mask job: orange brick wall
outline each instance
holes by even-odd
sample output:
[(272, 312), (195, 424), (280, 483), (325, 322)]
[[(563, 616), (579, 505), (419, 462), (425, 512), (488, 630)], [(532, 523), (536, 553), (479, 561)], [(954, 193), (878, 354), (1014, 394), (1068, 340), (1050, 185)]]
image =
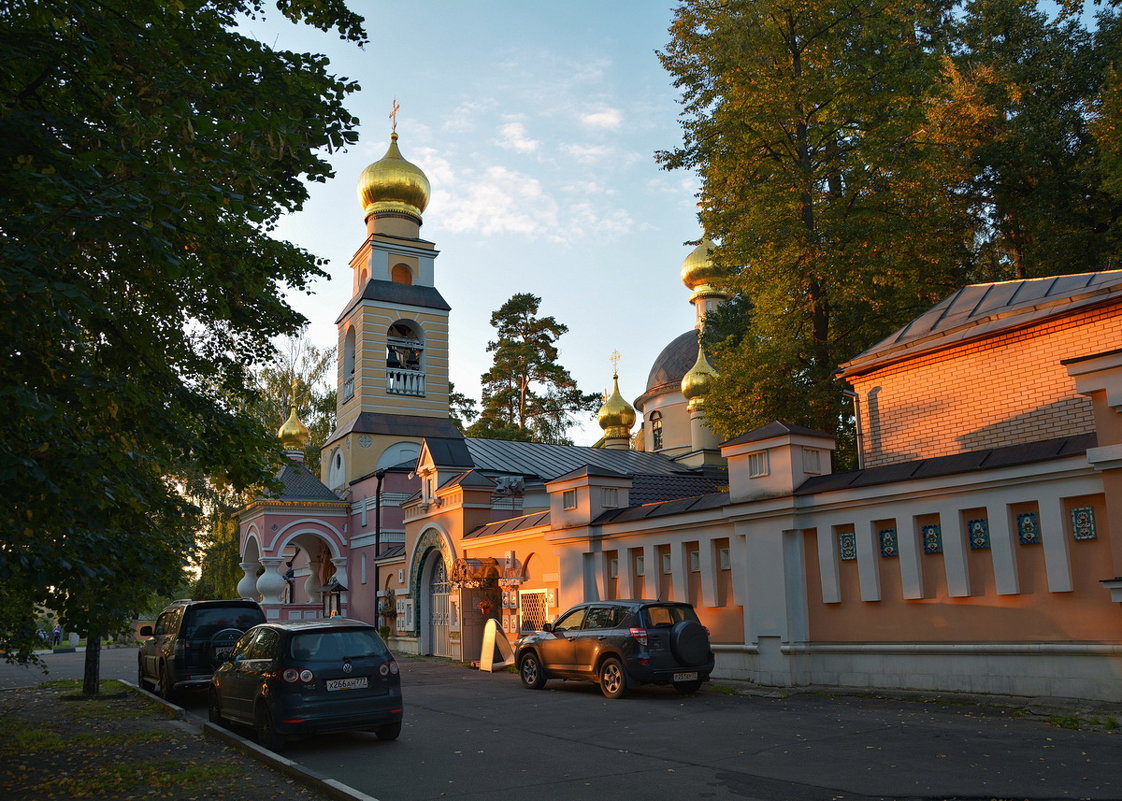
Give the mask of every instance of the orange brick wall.
[(1090, 399), (1078, 394), (1061, 360), (1114, 349), (1122, 345), (1122, 304), (1113, 304), (939, 351), (927, 353), (850, 380), (861, 401), (864, 465), (870, 467), (1090, 432), (1095, 429)]

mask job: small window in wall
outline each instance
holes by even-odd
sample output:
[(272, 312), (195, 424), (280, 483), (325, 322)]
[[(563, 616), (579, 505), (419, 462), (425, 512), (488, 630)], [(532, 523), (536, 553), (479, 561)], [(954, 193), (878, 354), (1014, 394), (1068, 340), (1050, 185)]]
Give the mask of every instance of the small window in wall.
[(619, 504), (618, 497), (618, 488), (602, 488), (602, 504), (605, 509), (618, 508)]
[(635, 575), (641, 577), (645, 575), (645, 558), (641, 555), (636, 557), (635, 564)]
[(748, 461), (749, 477), (753, 478), (767, 476), (769, 473), (769, 464), (768, 451), (762, 451), (748, 454)]
[(811, 474), (817, 474), (821, 473), (820, 458), (820, 451), (808, 448), (802, 448), (803, 468), (804, 472)]
[(662, 572), (665, 574), (670, 574), (672, 571), (672, 561), (671, 556), (668, 552), (662, 555)]
[(699, 551), (694, 550), (689, 552), (689, 566), (690, 572), (700, 572), (700, 555)]
[(609, 578), (617, 578), (619, 570), (619, 562), (618, 558), (611, 558), (609, 561), (608, 566)]
[(343, 454), (340, 449), (336, 449), (331, 458), (328, 483), (329, 487), (334, 488), (341, 486), (344, 482), (345, 478), (345, 463)]
[(728, 570), (731, 568), (730, 553), (729, 548), (725, 547), (726, 548), (720, 548), (718, 552), (719, 558), (719, 566), (721, 570)]
[(565, 510), (575, 509), (577, 506), (577, 494), (575, 490), (568, 490), (563, 492), (562, 501), (562, 505)]
[(663, 449), (663, 435), (662, 416), (661, 412), (655, 411), (649, 416), (652, 438), (652, 450), (657, 451)]
[(399, 263), (393, 266), (391, 270), (391, 281), (394, 283), (409, 285), (413, 285), (413, 273), (407, 265)]

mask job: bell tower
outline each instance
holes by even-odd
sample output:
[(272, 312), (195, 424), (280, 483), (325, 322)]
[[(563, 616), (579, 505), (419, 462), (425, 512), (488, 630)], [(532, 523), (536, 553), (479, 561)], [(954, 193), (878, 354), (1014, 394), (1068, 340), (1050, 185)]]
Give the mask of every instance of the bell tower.
[(351, 260), (352, 296), (338, 319), (338, 393), (336, 427), (323, 447), (321, 475), (326, 485), (336, 491), (345, 490), (353, 480), (416, 457), (422, 437), (458, 438), (462, 436), (449, 419), (448, 390), (448, 324), (450, 307), (435, 287), (434, 261), (438, 253), (433, 243), (420, 238), (421, 218), (430, 198), (430, 184), (424, 173), (401, 155), (395, 121), (386, 155), (363, 170), (358, 180), (358, 196), (366, 224), (366, 238)]

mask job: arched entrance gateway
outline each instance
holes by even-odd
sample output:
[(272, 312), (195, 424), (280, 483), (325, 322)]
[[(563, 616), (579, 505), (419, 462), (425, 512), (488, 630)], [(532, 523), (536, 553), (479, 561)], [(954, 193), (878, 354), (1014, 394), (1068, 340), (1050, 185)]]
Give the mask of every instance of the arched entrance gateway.
[(458, 622), (455, 605), (450, 600), (450, 589), (447, 566), (438, 549), (432, 549), (426, 557), (422, 570), (421, 614), (422, 634), (422, 651), (437, 656), (452, 657), (451, 634)]
[(421, 535), (413, 551), (410, 571), (413, 596), (416, 600), (415, 617), (409, 624), (416, 633), (418, 653), (459, 659), (459, 619), (458, 595), (453, 592), (449, 579), (450, 567), (453, 561), (452, 551), (446, 536), (437, 530), (430, 528)]

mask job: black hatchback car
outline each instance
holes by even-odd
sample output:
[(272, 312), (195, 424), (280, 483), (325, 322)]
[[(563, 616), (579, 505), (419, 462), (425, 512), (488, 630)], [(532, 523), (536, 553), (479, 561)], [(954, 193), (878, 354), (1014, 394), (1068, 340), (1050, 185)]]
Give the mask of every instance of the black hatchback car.
[(545, 624), (541, 630), (520, 638), (516, 644), (515, 658), (523, 684), (530, 689), (541, 689), (549, 678), (580, 679), (597, 682), (605, 697), (620, 698), (632, 687), (643, 684), (670, 684), (681, 693), (694, 693), (708, 679), (715, 665), (708, 632), (700, 623), (693, 607), (687, 603), (646, 600), (612, 600), (583, 603), (567, 611), (552, 624)]
[(237, 722), (253, 726), (259, 743), (272, 750), (280, 750), (289, 736), (352, 730), (373, 731), (379, 739), (394, 740), (400, 735), (403, 713), (399, 667), (375, 627), (361, 621), (339, 618), (269, 623), (254, 627), (237, 642), (226, 661), (215, 671), (208, 694), (208, 716), (213, 723)]
[(223, 661), (235, 643), (248, 629), (266, 621), (261, 607), (253, 600), (195, 600), (185, 599), (172, 602), (158, 616), (154, 629), (149, 626), (142, 627), (139, 633), (144, 639), (138, 651), (138, 685), (147, 690), (157, 688), (161, 696), (170, 701), (177, 701), (182, 690), (208, 686), (215, 667)]

